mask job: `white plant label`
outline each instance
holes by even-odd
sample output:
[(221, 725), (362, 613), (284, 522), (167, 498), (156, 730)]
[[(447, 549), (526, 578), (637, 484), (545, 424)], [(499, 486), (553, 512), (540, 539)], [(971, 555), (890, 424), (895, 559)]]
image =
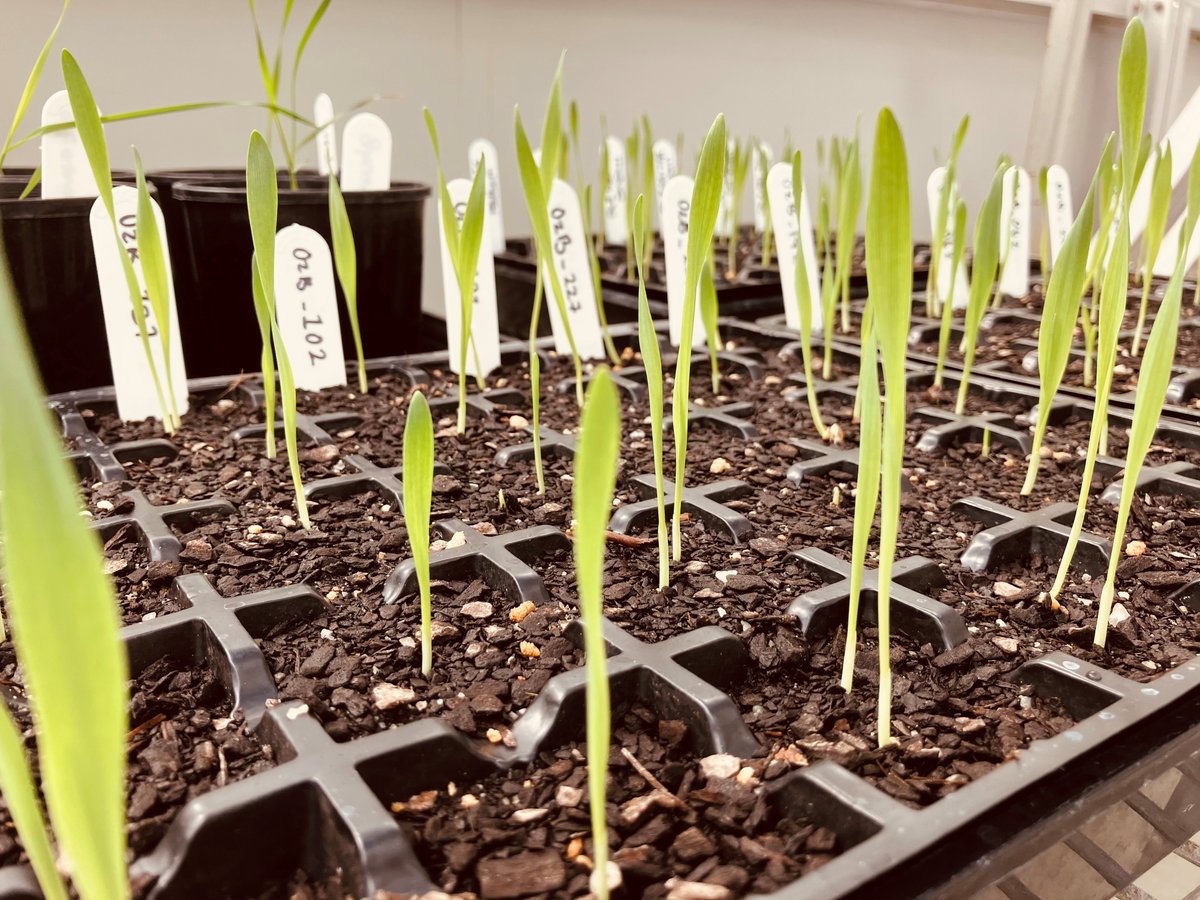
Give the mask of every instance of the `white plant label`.
[(1051, 267), (1055, 264), (1073, 222), (1074, 216), (1069, 175), (1061, 165), (1055, 164), (1047, 169), (1046, 196), (1047, 210), (1048, 243)]
[(727, 153), (721, 194), (715, 230), (715, 235), (727, 238), (732, 237), (733, 223), (733, 179), (734, 157), (736, 150), (736, 142), (730, 138), (727, 143)]
[[(690, 176), (678, 175), (670, 180), (664, 188), (661, 212), (663, 225), (662, 232), (665, 254), (668, 301), (669, 337), (672, 346), (678, 347), (682, 339), (684, 313), (685, 309), (687, 250), (691, 203), (694, 186), (694, 180)], [(699, 310), (699, 285), (697, 290), (693, 337), (693, 348), (706, 346), (706, 338)]]
[[(488, 251), (492, 221), (489, 216), (485, 216), (480, 252), (476, 274), (466, 371), (472, 377), (485, 377), (500, 365), (499, 332), (493, 255)], [(441, 226), (442, 220), (439, 200), (438, 218), (441, 252), (445, 319), (451, 371), (459, 373), (459, 353), (462, 330), (461, 297), (444, 230)], [(448, 183), (447, 190), (454, 206), (455, 215), (460, 229), (470, 195), (472, 181), (465, 179), (455, 179)]]
[(277, 232), (275, 244), (275, 285), (276, 319), (297, 388), (312, 391), (347, 384), (347, 378), (330, 248), (321, 235), (312, 229), (293, 223)]
[(345, 192), (380, 191), (389, 189), (391, 177), (392, 135), (386, 123), (374, 113), (363, 112), (350, 117), (343, 130), (342, 149), (341, 189)]
[[(98, 190), (84, 147), (77, 131), (73, 127), (44, 134), (41, 139), (41, 197), (50, 199), (98, 196)], [(72, 122), (74, 118), (67, 92), (63, 90), (52, 95), (43, 106), (41, 122), (43, 126)]]
[(318, 173), (327, 177), (331, 172), (336, 176), (339, 172), (336, 132), (332, 123), (335, 117), (332, 100), (327, 93), (319, 93), (314, 102), (314, 123), (319, 127), (315, 139)]
[(473, 180), (482, 158), (485, 168), (485, 179), (487, 231), (491, 237), (482, 246), (491, 248), (492, 253), (503, 253), (506, 249), (506, 238), (503, 219), (502, 201), (497, 150), (493, 143), (486, 139), (480, 138), (472, 142), (468, 149), (469, 177)]
[[(593, 284), (591, 269), (579, 199), (573, 187), (556, 177), (551, 189), (548, 205), (552, 247), (551, 258), (561, 286), (569, 325), (580, 359), (599, 359), (605, 357), (605, 352)], [(549, 312), (556, 349), (560, 354), (569, 354), (571, 349), (564, 322), (558, 308), (549, 271), (544, 273), (545, 302)]]
[[(1000, 247), (1001, 260), (1005, 263), (999, 278), (1001, 292), (1013, 297), (1023, 297), (1028, 293), (1030, 275), (1031, 189), (1029, 175), (1023, 167), (1013, 166), (1003, 175)], [(1004, 258), (1006, 247), (1008, 255)]]
[(752, 171), (754, 215), (754, 223), (756, 232), (760, 234), (764, 231), (768, 216), (767, 208), (768, 199), (764, 191), (764, 177), (769, 171), (774, 162), (774, 153), (771, 147), (764, 142), (760, 142), (752, 151)]
[[(652, 145), (652, 160), (655, 194), (655, 209), (661, 212), (663, 195), (667, 183), (678, 174), (678, 163), (676, 147), (672, 142), (665, 139), (659, 139)], [(659, 226), (665, 226), (665, 221), (660, 219)]]
[[(162, 412), (133, 308), (120, 254), (127, 252), (142, 291), (142, 305), (153, 359), (158, 373), (165, 375), (158, 324), (146, 293), (138, 244), (137, 211), (137, 190), (122, 184), (112, 190), (121, 248), (117, 247), (108, 213), (99, 197), (91, 208), (89, 219), (119, 417), (128, 422), (152, 417), (161, 419)], [(176, 409), (181, 415), (187, 411), (187, 382), (164, 221), (156, 202), (151, 199), (163, 246), (169, 291), (170, 365)], [(161, 385), (165, 396), (167, 388), (164, 377)]]
[(616, 137), (608, 136), (605, 140), (608, 168), (607, 172), (608, 182), (607, 189), (603, 198), (603, 212), (606, 243), (621, 245), (628, 241), (627, 207), (627, 162), (624, 142)]
[(820, 301), (820, 285), (811, 217), (808, 204), (807, 193), (802, 187), (798, 206), (792, 181), (792, 167), (790, 163), (781, 162), (770, 167), (767, 177), (767, 188), (773, 229), (775, 234), (779, 261), (786, 322), (789, 328), (799, 331), (801, 323), (799, 301), (796, 289), (795, 270), (799, 253), (803, 251), (807, 279), (809, 284), (812, 333), (816, 333), (823, 325), (823, 314)]
[[(946, 298), (950, 293), (950, 273), (953, 263), (953, 247), (955, 235), (954, 210), (958, 199), (958, 193), (956, 185), (952, 190), (948, 205), (945, 237), (939, 252), (938, 276), (936, 286), (938, 298)], [(946, 177), (946, 166), (935, 168), (927, 182), (927, 192), (930, 215), (931, 233), (935, 229), (942, 188)], [(967, 308), (969, 297), (969, 288), (966, 273), (965, 258), (955, 275), (951, 303), (953, 309), (961, 310)]]

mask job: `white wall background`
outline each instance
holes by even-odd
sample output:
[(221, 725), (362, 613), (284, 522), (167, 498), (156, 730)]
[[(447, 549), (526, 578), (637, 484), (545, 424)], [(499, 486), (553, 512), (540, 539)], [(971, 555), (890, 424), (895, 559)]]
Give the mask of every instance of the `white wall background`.
[[(883, 103), (893, 107), (905, 132), (913, 181), (915, 235), (928, 234), (922, 184), (962, 114), (973, 117), (960, 168), (963, 190), (973, 216), (1000, 152), (1023, 158), (1046, 36), (1047, 10), (988, 11), (918, 0), (719, 0), (594, 0), (572, 3), (550, 0), (335, 0), (307, 52), (299, 86), (301, 112), (308, 114), (316, 91), (330, 92), (339, 110), (372, 93), (393, 96), (372, 106), (395, 131), (393, 177), (432, 181), (436, 169), (419, 111), (427, 104), (437, 117), (450, 177), (466, 174), (465, 146), (476, 136), (489, 136), (500, 150), (508, 234), (524, 234), (526, 218), (513, 158), (512, 109), (519, 102), (531, 134), (539, 130), (547, 89), (560, 50), (568, 49), (564, 95), (580, 102), (585, 149), (598, 146), (601, 113), (622, 136), (637, 116), (649, 113), (657, 136), (685, 135), (684, 165), (690, 166), (701, 137), (717, 112), (725, 112), (731, 129), (768, 140), (779, 150), (787, 126), (801, 149), (811, 156), (818, 136), (851, 132), (859, 118), (868, 156), (875, 114)], [(252, 26), (244, 0), (75, 0), (57, 42), (77, 57), (103, 110), (110, 112), (196, 100), (262, 98)], [(241, 165), (250, 131), (265, 120), (256, 110), (218, 110), (109, 126), (113, 166), (131, 165), (130, 144), (137, 144), (148, 167)], [(1078, 184), (1086, 185), (1104, 134), (1115, 125), (1115, 69), (1120, 30), (1098, 27), (1090, 40), (1067, 158), (1062, 160)], [(0, 0), (0, 15), (10, 26), (0, 36), (0, 118), (7, 122), (37, 51), (57, 15), (56, 3)], [(439, 309), (441, 288), (433, 210), (426, 213), (425, 307)], [(23, 132), (36, 123), (41, 102), (62, 84), (55, 50)], [(258, 0), (265, 33), (273, 35), (282, 0)], [(13, 156), (13, 164), (37, 162), (32, 145)], [(295, 18), (302, 23), (317, 2), (299, 0)], [(1200, 81), (1194, 61), (1184, 93)]]

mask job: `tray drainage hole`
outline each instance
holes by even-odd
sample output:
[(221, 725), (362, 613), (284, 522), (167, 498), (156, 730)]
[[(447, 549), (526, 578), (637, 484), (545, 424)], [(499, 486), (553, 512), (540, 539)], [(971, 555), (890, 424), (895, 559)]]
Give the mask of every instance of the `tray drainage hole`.
[(1180, 681), (1184, 680), (1184, 676), (1180, 673), (1171, 673), (1170, 678), (1176, 681)]
[(1098, 718), (1102, 720), (1112, 720), (1116, 717), (1112, 712), (1106, 711), (1102, 711), (1098, 713)]
[(1062, 662), (1063, 668), (1073, 671), (1080, 669), (1080, 664), (1072, 660), (1066, 660)]
[(1160, 693), (1156, 688), (1146, 687), (1141, 689), (1141, 694), (1148, 696), (1156, 696)]
[(1091, 670), (1086, 673), (1086, 677), (1090, 680), (1098, 682), (1102, 680), (1102, 676), (1101, 673), (1095, 670)]
[(1064, 732), (1063, 736), (1068, 740), (1075, 742), (1081, 742), (1084, 738), (1080, 732), (1073, 730)]

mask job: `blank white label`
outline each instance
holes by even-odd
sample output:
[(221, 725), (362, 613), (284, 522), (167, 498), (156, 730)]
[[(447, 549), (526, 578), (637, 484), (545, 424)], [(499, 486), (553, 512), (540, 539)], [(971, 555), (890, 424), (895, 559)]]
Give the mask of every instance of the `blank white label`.
[[(113, 200), (121, 248), (117, 246), (108, 212), (99, 198), (93, 203), (89, 219), (119, 417), (128, 422), (152, 417), (162, 419), (162, 412), (133, 308), (121, 258), (121, 252), (128, 253), (142, 293), (142, 305), (156, 371), (165, 376), (158, 324), (146, 293), (138, 244), (137, 211), (137, 190), (123, 184), (113, 189)], [(187, 382), (163, 216), (155, 201), (151, 199), (163, 246), (164, 260), (167, 272), (170, 330), (170, 365), (176, 408), (181, 415), (187, 411)], [(167, 388), (164, 376), (161, 385), (165, 397)]]
[[(954, 212), (958, 199), (957, 185), (952, 187), (947, 210), (946, 233), (939, 252), (938, 272), (935, 286), (939, 300), (946, 298), (950, 291), (950, 272), (953, 265), (953, 247), (955, 236)], [(935, 168), (927, 182), (927, 195), (930, 214), (931, 235), (935, 229), (942, 188), (946, 177), (946, 166)], [(955, 274), (951, 304), (953, 309), (961, 310), (967, 308), (969, 296), (965, 259)]]
[(767, 220), (767, 196), (764, 192), (764, 176), (770, 169), (774, 161), (774, 153), (770, 146), (764, 142), (759, 142), (752, 152), (751, 176), (753, 183), (754, 223), (756, 232), (760, 234), (764, 231)]
[(809, 288), (812, 332), (816, 333), (823, 325), (820, 286), (811, 219), (806, 191), (802, 187), (800, 201), (797, 206), (792, 180), (792, 165), (786, 161), (772, 166), (767, 175), (767, 187), (773, 228), (775, 233), (787, 327), (798, 331), (800, 327), (800, 311), (795, 280), (795, 269), (799, 251), (803, 251)]
[[(41, 139), (41, 197), (49, 199), (98, 196), (98, 189), (84, 147), (77, 131), (73, 127), (44, 134)], [(42, 107), (42, 126), (72, 122), (74, 118), (67, 91), (63, 90), (52, 95)]]
[[(489, 251), (491, 217), (485, 216), (481, 245), (474, 287), (474, 303), (471, 315), (471, 338), (474, 348), (468, 347), (466, 373), (474, 377), (484, 377), (500, 365), (499, 335), (493, 254)], [(461, 296), (444, 229), (439, 198), (438, 216), (447, 340), (451, 371), (459, 373), (459, 355), (462, 326)], [(448, 182), (447, 189), (454, 207), (455, 214), (460, 230), (470, 195), (472, 182), (466, 179), (456, 179)]]
[(352, 116), (347, 122), (343, 132), (341, 188), (344, 192), (373, 191), (387, 190), (390, 186), (392, 147), (392, 135), (386, 123), (374, 113), (364, 112)]
[[(652, 149), (652, 161), (655, 192), (655, 209), (661, 212), (663, 193), (668, 182), (678, 174), (678, 163), (676, 147), (671, 141), (660, 139), (654, 142)], [(660, 227), (663, 222), (659, 220)]]
[(627, 162), (624, 142), (616, 137), (609, 136), (605, 139), (608, 167), (607, 171), (608, 185), (603, 200), (603, 212), (606, 243), (623, 245), (628, 239), (627, 208)]
[(332, 101), (328, 94), (322, 93), (317, 95), (314, 102), (314, 123), (319, 127), (315, 140), (318, 172), (322, 175), (337, 174), (339, 170), (338, 162), (336, 132), (332, 123), (335, 117)]
[[(1003, 177), (1000, 245), (999, 250), (1003, 262), (1007, 239), (1008, 256), (1000, 276), (1000, 291), (1012, 297), (1023, 297), (1029, 293), (1030, 265), (1030, 233), (1031, 189), (1029, 176), (1025, 169), (1018, 165), (1009, 168)], [(1014, 200), (1014, 178), (1017, 182)]]
[[(669, 337), (672, 346), (678, 347), (682, 341), (683, 323), (685, 307), (687, 251), (690, 213), (694, 182), (690, 176), (679, 175), (669, 181), (664, 189), (661, 213), (663, 223), (662, 232), (665, 254), (668, 301)], [(698, 285), (692, 347), (705, 347), (706, 338), (699, 309), (699, 289)]]
[[(567, 319), (580, 359), (601, 359), (605, 353), (582, 217), (578, 196), (572, 187), (560, 179), (554, 179), (548, 203), (551, 238), (550, 258), (558, 274), (566, 309)], [(568, 355), (571, 348), (553, 290), (549, 271), (543, 273), (546, 299), (557, 352)]]
[(473, 180), (482, 158), (485, 168), (485, 177), (487, 230), (491, 238), (482, 245), (491, 248), (492, 253), (503, 253), (506, 249), (506, 238), (503, 219), (502, 201), (497, 151), (493, 143), (486, 139), (480, 138), (472, 142), (468, 149), (469, 177)]
[(1074, 216), (1069, 175), (1061, 165), (1056, 164), (1048, 167), (1046, 190), (1048, 242), (1051, 267), (1056, 262), (1067, 235), (1073, 223)]
[[(1159, 143), (1159, 148), (1165, 150), (1168, 143), (1172, 149), (1172, 170), (1171, 181), (1173, 189), (1178, 186), (1189, 167), (1200, 137), (1200, 88), (1197, 88)], [(1150, 199), (1156, 166), (1156, 155), (1150, 153), (1131, 199), (1130, 216), (1130, 234), (1131, 244), (1136, 242), (1144, 230), (1149, 213)], [(1170, 251), (1172, 262), (1176, 254), (1177, 246), (1173, 244)]]
[(329, 246), (318, 232), (294, 223), (277, 232), (275, 247), (275, 286), (276, 316), (282, 341), (290, 362), (296, 387), (311, 391), (348, 384), (337, 305), (333, 265)]

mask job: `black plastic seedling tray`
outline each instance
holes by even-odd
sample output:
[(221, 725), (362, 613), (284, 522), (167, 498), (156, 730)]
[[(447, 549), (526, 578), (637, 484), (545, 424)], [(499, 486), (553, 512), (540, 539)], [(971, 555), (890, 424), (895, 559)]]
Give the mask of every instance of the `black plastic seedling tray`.
[[(418, 894), (435, 888), (387, 807), (387, 800), (480, 779), (583, 736), (584, 670), (554, 675), (500, 746), (476, 741), (438, 720), (424, 720), (336, 744), (302, 703), (279, 703), (269, 666), (255, 639), (284, 621), (319, 615), (322, 599), (305, 585), (282, 586), (241, 597), (221, 597), (204, 576), (186, 574), (174, 582), (181, 610), (123, 629), (134, 673), (163, 656), (212, 668), (225, 690), (230, 711), (240, 706), (257, 738), (269, 748), (277, 765), (189, 801), (155, 850), (132, 865), (136, 880), (153, 882), (152, 897), (251, 896), (301, 870), (314, 877), (340, 872), (346, 889), (363, 898), (381, 891)], [(1160, 857), (1200, 828), (1200, 657), (1143, 685), (1061, 653), (1050, 653), (1012, 673), (1040, 697), (1058, 699), (1079, 724), (1053, 738), (1033, 743), (1015, 759), (921, 811), (904, 806), (830, 760), (819, 763), (764, 786), (778, 812), (797, 814), (834, 832), (843, 853), (774, 895), (779, 898), (971, 896), (993, 884), (999, 898), (1053, 897), (1061, 867), (1043, 863), (1051, 852), (1068, 852), (1112, 893), (1125, 887), (1154, 860), (1127, 861), (1100, 825), (1124, 810), (1155, 833)], [(720, 627), (701, 628), (651, 646), (605, 619), (614, 705), (624, 708), (637, 701), (663, 717), (685, 721), (698, 754), (725, 752), (747, 758), (762, 751), (726, 691), (749, 669), (743, 642)], [(478, 574), (516, 599), (545, 595), (536, 562), (568, 541), (554, 528), (485, 536), (466, 530), (472, 540), (434, 565)], [(896, 631), (949, 650), (967, 639), (960, 615), (928, 596), (945, 582), (938, 567), (917, 557), (898, 561), (893, 592)], [(78, 410), (112, 403), (111, 388), (51, 397), (82, 478), (120, 481), (125, 460), (172, 454), (168, 441), (131, 448), (104, 446)], [(795, 561), (816, 571), (827, 585), (797, 597), (789, 609), (805, 632), (835, 629), (845, 616), (847, 566), (817, 547), (796, 548)], [(735, 544), (753, 537), (753, 525), (723, 502), (756, 489), (736, 481), (686, 490), (686, 507)], [(1051, 527), (1053, 517), (985, 511), (1000, 522), (980, 534), (966, 552), (985, 570), (1000, 545), (1019, 553)], [(124, 523), (140, 531), (153, 556), (169, 560), (179, 549), (164, 510), (137, 498)], [(798, 480), (823, 467), (855, 468), (855, 454), (795, 441), (804, 454), (787, 477)], [(372, 361), (372, 372), (399, 372), (418, 384), (427, 368), (447, 365), (444, 352)], [(723, 320), (724, 336), (779, 347), (795, 338), (786, 331)], [(350, 458), (351, 478), (395, 497), (399, 473)], [(982, 423), (943, 417), (924, 426), (935, 443), (969, 438)], [(0, 869), (0, 898), (38, 896), (27, 869)], [(301, 430), (311, 444), (327, 442), (340, 417), (304, 417)], [(972, 386), (984, 395), (1031, 394), (1028, 385), (982, 376)], [(731, 442), (751, 440), (737, 409), (718, 412)], [(644, 503), (619, 508), (611, 524), (615, 531), (637, 527)], [(408, 562), (399, 564), (385, 590), (389, 600), (402, 595), (412, 570)], [(227, 378), (193, 381), (192, 393), (210, 398), (230, 384)], [(1164, 423), (1199, 446), (1200, 422), (1177, 420)], [(1055, 415), (1091, 415), (1081, 400), (1065, 397)], [(931, 376), (926, 359), (909, 364), (909, 382), (917, 386)], [(349, 489), (340, 478), (308, 484), (309, 493)], [(573, 454), (571, 439), (550, 434), (553, 453)], [(177, 514), (223, 512), (223, 506), (182, 505)], [(251, 401), (261, 402), (261, 388), (251, 379), (238, 387)], [(518, 440), (498, 452), (497, 465), (528, 447)], [(1195, 607), (1200, 591), (1183, 590), (1178, 601)], [(1157, 473), (1186, 484), (1190, 469)], [(485, 394), (473, 399), (473, 409), (503, 400)], [(523, 346), (505, 345), (505, 359), (520, 359)], [(856, 360), (857, 348), (839, 343), (837, 354)], [(617, 337), (628, 342), (636, 330), (618, 324)], [(581, 646), (581, 628), (576, 621), (566, 635)], [(741, 356), (743, 371), (754, 377), (753, 356)], [(632, 394), (645, 384), (633, 376), (624, 387)], [(825, 389), (853, 391), (849, 382)]]

